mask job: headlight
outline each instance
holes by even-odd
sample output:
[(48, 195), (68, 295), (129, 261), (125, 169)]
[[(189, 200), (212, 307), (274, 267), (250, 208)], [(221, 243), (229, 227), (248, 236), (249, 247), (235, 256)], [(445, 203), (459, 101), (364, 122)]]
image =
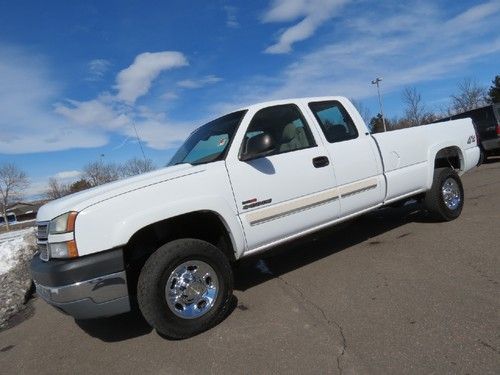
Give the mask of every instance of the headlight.
[(74, 230), (75, 223), (77, 212), (72, 211), (59, 216), (50, 221), (49, 228), (49, 234), (58, 234), (70, 232)]
[[(74, 211), (70, 211), (57, 217), (50, 221), (49, 226), (49, 235), (66, 234), (72, 234), (74, 231), (76, 218), (78, 213)], [(78, 257), (78, 252), (73, 233), (73, 239), (62, 242), (51, 242), (47, 243), (49, 256), (51, 258), (71, 258)], [(68, 235), (64, 235), (63, 238), (67, 239)]]

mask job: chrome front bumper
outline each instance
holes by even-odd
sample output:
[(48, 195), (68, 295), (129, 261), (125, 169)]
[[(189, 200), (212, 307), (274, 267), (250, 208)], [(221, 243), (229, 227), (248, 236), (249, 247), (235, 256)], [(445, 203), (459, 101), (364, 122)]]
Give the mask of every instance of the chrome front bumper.
[(130, 304), (126, 274), (124, 270), (123, 252), (120, 248), (108, 251), (70, 260), (56, 260), (42, 261), (38, 256), (34, 257), (31, 263), (31, 273), (36, 286), (37, 293), (43, 300), (77, 319), (87, 319), (111, 316), (130, 311)]
[(68, 285), (57, 287), (50, 287), (39, 284), (35, 281), (37, 294), (48, 303), (77, 319), (86, 319), (110, 316), (130, 311), (130, 306), (125, 271), (120, 272)]

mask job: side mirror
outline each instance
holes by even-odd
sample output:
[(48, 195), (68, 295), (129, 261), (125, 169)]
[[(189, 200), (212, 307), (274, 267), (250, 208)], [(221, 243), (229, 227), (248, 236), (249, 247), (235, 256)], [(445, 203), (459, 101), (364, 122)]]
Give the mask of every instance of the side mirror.
[(275, 144), (273, 139), (270, 135), (266, 133), (262, 133), (255, 136), (247, 140), (246, 151), (242, 154), (240, 159), (243, 161), (247, 161), (253, 159), (266, 156), (270, 153), (275, 150)]

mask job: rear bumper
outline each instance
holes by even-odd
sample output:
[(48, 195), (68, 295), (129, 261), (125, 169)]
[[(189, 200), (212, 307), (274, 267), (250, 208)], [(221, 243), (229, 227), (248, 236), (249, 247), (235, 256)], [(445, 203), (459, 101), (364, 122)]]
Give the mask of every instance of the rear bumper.
[(44, 263), (37, 255), (32, 259), (31, 268), (32, 276), (36, 286), (37, 294), (48, 303), (77, 319), (86, 319), (111, 316), (130, 311), (130, 306), (126, 275), (124, 270), (123, 253), (122, 249), (118, 249), (71, 260), (50, 260)]

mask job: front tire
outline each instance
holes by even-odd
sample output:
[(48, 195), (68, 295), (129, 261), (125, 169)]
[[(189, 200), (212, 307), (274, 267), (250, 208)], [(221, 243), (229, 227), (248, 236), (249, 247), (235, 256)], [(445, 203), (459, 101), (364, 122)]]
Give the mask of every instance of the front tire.
[(188, 338), (204, 331), (218, 324), (228, 312), (232, 295), (233, 281), (232, 270), (227, 258), (219, 249), (207, 242), (195, 239), (180, 239), (168, 243), (162, 246), (148, 259), (140, 273), (137, 289), (137, 296), (140, 310), (147, 322), (161, 334), (167, 338), (176, 339)]
[(459, 217), (463, 208), (464, 200), (464, 192), (461, 180), (457, 173), (452, 168), (437, 168), (434, 172), (434, 177), (431, 189), (426, 193), (425, 200), (425, 206), (430, 213), (437, 219), (441, 221), (450, 221)]

